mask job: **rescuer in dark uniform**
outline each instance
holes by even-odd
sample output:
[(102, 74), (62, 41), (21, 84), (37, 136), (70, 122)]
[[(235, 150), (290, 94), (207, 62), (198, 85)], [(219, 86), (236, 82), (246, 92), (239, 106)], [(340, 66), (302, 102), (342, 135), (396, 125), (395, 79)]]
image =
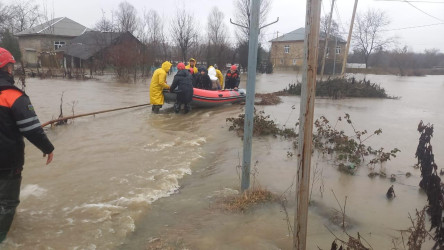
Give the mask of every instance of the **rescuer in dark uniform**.
[(192, 101), (193, 93), (193, 87), (192, 83), (193, 81), (192, 76), (188, 70), (185, 67), (184, 63), (179, 63), (177, 66), (178, 71), (174, 78), (173, 82), (170, 88), (170, 92), (173, 92), (177, 86), (178, 90), (177, 95), (176, 102), (174, 106), (175, 113), (179, 113), (181, 108), (181, 104), (184, 104), (184, 110), (187, 114), (191, 109), (190, 102)]
[(239, 86), (240, 82), (240, 75), (236, 65), (232, 65), (230, 69), (226, 74), (225, 79), (225, 84), (224, 89), (233, 89), (237, 90)]
[(40, 149), (47, 158), (46, 165), (52, 161), (54, 147), (49, 140), (41, 127), (40, 123), (28, 96), (22, 91), (14, 86), (14, 79), (12, 74), (15, 61), (11, 53), (3, 48), (0, 48), (0, 243), (5, 239), (13, 220), (16, 208), (20, 202), (19, 199), (21, 179), (21, 173), (23, 169), (24, 161), (24, 148), (25, 146), (23, 137), (25, 137), (33, 144)]

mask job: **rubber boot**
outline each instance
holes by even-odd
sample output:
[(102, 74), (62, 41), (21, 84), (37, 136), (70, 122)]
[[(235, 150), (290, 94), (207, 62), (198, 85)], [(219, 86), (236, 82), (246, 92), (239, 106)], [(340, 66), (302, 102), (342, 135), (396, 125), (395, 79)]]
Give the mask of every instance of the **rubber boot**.
[(19, 200), (21, 177), (16, 179), (0, 179), (0, 243), (5, 239), (8, 232), (12, 223), (16, 209), (20, 201)]
[(153, 113), (158, 114), (159, 114), (160, 110), (160, 107), (162, 106), (158, 105), (153, 105)]
[(185, 114), (189, 112), (190, 110), (191, 112), (191, 108), (190, 104), (185, 104), (184, 111)]
[(177, 101), (174, 105), (174, 111), (176, 114), (180, 112), (180, 105), (181, 107), (180, 103), (177, 103)]

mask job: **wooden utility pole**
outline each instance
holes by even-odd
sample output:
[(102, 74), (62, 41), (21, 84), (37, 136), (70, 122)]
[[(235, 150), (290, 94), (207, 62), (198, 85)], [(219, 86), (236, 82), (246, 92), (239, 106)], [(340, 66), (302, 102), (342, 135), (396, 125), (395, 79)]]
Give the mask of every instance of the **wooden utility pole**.
[(342, 66), (341, 77), (344, 77), (346, 65), (348, 55), (349, 51), (350, 43), (353, 30), (354, 21), (357, 7), (358, 1), (359, 0), (355, 0), (355, 2), (352, 17), (349, 32), (346, 46), (344, 54)]
[(293, 235), (293, 249), (298, 250), (306, 250), (306, 245), (308, 214), (308, 205), (309, 189), (312, 142), (314, 104), (316, 84), (317, 62), (318, 55), (319, 35), (320, 18), (321, 0), (307, 0), (305, 29), (304, 52), (304, 66), (302, 84), (301, 88), (300, 121), (298, 144), (298, 161), (296, 194), (296, 202), (295, 217)]
[(321, 75), (320, 79), (322, 82), (323, 78), (325, 65), (326, 56), (328, 47), (328, 41), (330, 33), (332, 19), (333, 11), (335, 0), (332, 0), (331, 9), (329, 18), (328, 22), (328, 26), (325, 40), (325, 44), (323, 54), (322, 62)]
[(336, 73), (336, 56), (337, 52), (336, 54), (337, 44), (337, 37), (335, 37), (335, 47), (334, 45), (335, 50), (333, 62), (333, 70), (332, 75), (335, 75)]

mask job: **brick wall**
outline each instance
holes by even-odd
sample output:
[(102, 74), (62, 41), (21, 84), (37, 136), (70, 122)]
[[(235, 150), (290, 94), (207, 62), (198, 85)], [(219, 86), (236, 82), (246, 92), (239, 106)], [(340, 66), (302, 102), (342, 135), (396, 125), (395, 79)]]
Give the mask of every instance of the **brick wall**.
[(22, 36), (18, 37), (19, 45), (22, 55), (23, 61), (26, 67), (27, 65), (34, 66), (37, 64), (37, 58), (40, 52), (45, 51), (54, 51), (54, 41), (63, 41), (67, 43), (74, 38), (72, 37), (59, 36), (39, 35), (32, 35), (30, 36)]
[[(275, 68), (283, 68), (298, 67), (302, 67), (303, 63), (304, 55), (304, 41), (288, 41), (286, 42), (272, 42), (271, 51), (271, 61)], [(333, 63), (334, 55), (336, 52), (335, 42), (330, 40), (329, 45), (329, 53), (326, 58), (326, 62)], [(340, 47), (340, 53), (336, 55), (336, 64), (342, 61), (345, 49), (345, 43), (339, 43), (336, 45)], [(319, 57), (321, 60), (323, 53), (324, 47), (324, 43), (322, 40), (319, 45)]]

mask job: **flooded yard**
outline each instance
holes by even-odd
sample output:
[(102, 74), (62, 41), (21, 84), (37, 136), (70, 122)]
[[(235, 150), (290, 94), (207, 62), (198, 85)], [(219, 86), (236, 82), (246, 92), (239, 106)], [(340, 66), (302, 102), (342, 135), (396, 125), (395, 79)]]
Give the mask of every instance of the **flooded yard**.
[[(244, 213), (232, 213), (219, 209), (215, 204), (220, 197), (236, 193), (240, 186), (238, 166), (242, 158), (242, 140), (233, 132), (229, 130), (225, 118), (237, 116), (244, 111), (242, 105), (229, 105), (212, 109), (195, 109), (187, 115), (173, 113), (172, 105), (166, 104), (159, 115), (152, 114), (150, 106), (77, 119), (70, 125), (46, 130), (56, 149), (53, 163), (47, 167), (39, 151), (27, 143), (20, 204), (10, 233), (0, 249), (146, 249), (150, 246), (169, 249), (291, 249), (292, 241), (287, 224), (293, 225), (295, 180), (297, 160), (286, 155), (293, 150), (292, 141), (273, 137), (254, 137), (252, 162), (257, 162), (252, 183), (287, 197), (288, 220), (281, 204), (268, 204)], [(335, 100), (329, 99), (316, 99), (315, 119), (322, 115), (333, 121), (347, 112), (358, 129), (372, 131), (382, 128), (383, 133), (368, 140), (369, 145), (391, 149), (395, 147), (401, 150), (396, 157), (381, 166), (388, 175), (396, 175), (396, 182), (391, 182), (389, 178), (367, 177), (370, 172), (380, 170), (378, 165), (373, 171), (363, 164), (354, 176), (338, 171), (332, 160), (314, 154), (311, 165), (322, 171), (322, 176), (313, 186), (308, 225), (308, 249), (329, 249), (335, 235), (347, 240), (339, 225), (335, 210), (340, 210), (333, 192), (342, 205), (347, 195), (346, 213), (348, 225), (347, 232), (354, 237), (358, 232), (375, 249), (391, 249), (400, 236), (400, 230), (407, 229), (411, 224), (408, 216), (425, 207), (427, 197), (419, 188), (420, 170), (413, 168), (419, 135), (416, 129), (420, 120), (434, 124), (435, 131), (432, 143), (438, 168), (444, 164), (444, 76), (407, 77), (367, 75), (358, 75), (380, 84), (389, 95), (402, 97), (398, 100), (355, 98)], [(27, 91), (42, 122), (58, 117), (61, 93), (63, 93), (64, 115), (70, 115), (73, 103), (76, 114), (145, 103), (149, 102), (148, 83), (124, 84), (109, 80), (73, 81), (28, 79)], [(300, 97), (286, 96), (278, 106), (256, 106), (281, 126), (292, 127), (298, 121)], [(268, 93), (281, 90), (299, 77), (293, 72), (257, 75), (257, 93)], [(396, 198), (388, 201), (385, 195), (390, 185), (394, 185)], [(242, 75), (241, 86), (245, 87), (246, 75)]]

